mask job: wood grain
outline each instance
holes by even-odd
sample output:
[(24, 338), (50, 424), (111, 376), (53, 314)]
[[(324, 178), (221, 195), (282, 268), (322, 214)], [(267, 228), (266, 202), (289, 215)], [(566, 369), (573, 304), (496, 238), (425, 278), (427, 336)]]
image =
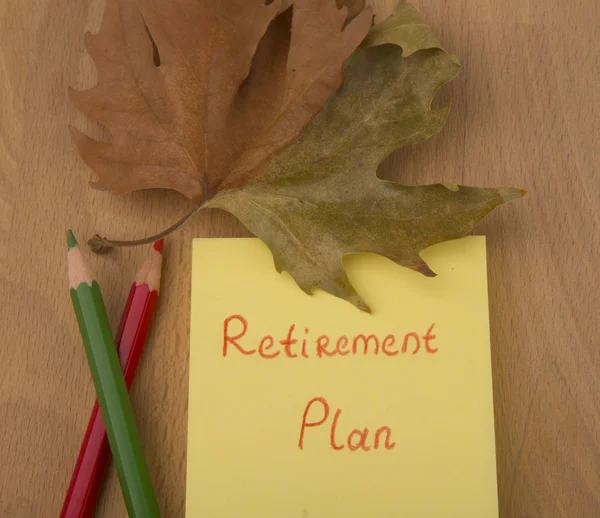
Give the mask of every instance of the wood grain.
[[(493, 214), (477, 231), (488, 235), (491, 321), (500, 508), (502, 518), (592, 518), (600, 515), (600, 342), (595, 327), (598, 322), (599, 217), (598, 142), (600, 138), (598, 90), (599, 50), (596, 37), (600, 12), (595, 0), (415, 2), (448, 49), (462, 58), (463, 72), (439, 97), (453, 100), (452, 116), (443, 132), (425, 143), (397, 152), (382, 168), (382, 175), (408, 183), (442, 182), (486, 186), (518, 186), (529, 191), (528, 197)], [(65, 264), (65, 231), (70, 226), (81, 240), (98, 231), (116, 238), (142, 237), (163, 228), (188, 210), (189, 203), (176, 194), (154, 191), (119, 197), (94, 191), (87, 185), (92, 176), (75, 152), (66, 125), (72, 124), (94, 136), (106, 137), (102, 128), (82, 117), (68, 101), (67, 88), (92, 86), (96, 74), (83, 46), (83, 32), (97, 30), (104, 5), (102, 0), (4, 0), (0, 2), (0, 331), (0, 516), (28, 518), (58, 515), (95, 394), (67, 292)], [(191, 238), (198, 236), (247, 236), (243, 226), (223, 212), (207, 212), (167, 241), (163, 287), (157, 317), (133, 387), (133, 402), (161, 508), (167, 518), (184, 516)], [(131, 280), (147, 250), (133, 249), (89, 259), (103, 287), (112, 324), (117, 324)], [(125, 517), (125, 508), (113, 469), (102, 492), (97, 517)], [(392, 0), (373, 0), (379, 16), (392, 6)]]

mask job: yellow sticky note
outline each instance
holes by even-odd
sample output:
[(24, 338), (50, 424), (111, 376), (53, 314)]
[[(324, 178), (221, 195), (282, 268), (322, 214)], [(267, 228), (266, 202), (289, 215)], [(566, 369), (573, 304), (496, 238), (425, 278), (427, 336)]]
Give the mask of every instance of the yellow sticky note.
[(186, 517), (191, 518), (494, 518), (498, 516), (487, 289), (485, 237), (470, 237), (433, 246), (421, 254), (438, 276), (430, 279), (370, 253), (347, 257), (344, 262), (350, 280), (373, 311), (370, 315), (320, 290), (312, 297), (301, 291), (289, 275), (276, 273), (269, 249), (257, 239), (194, 239), (193, 254)]

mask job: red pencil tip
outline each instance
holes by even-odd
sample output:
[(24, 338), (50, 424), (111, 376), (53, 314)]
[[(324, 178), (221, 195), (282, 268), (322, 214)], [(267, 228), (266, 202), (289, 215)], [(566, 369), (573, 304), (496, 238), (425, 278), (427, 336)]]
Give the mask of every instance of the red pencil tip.
[(163, 239), (153, 242), (153, 248), (158, 252), (162, 254), (163, 250), (164, 242), (164, 237)]

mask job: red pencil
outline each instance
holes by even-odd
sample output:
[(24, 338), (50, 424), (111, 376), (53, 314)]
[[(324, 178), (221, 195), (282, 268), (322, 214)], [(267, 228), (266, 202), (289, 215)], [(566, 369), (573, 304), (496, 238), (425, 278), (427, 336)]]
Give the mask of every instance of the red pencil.
[[(116, 342), (127, 388), (130, 389), (146, 338), (158, 298), (162, 261), (163, 239), (154, 243), (145, 262), (139, 271), (132, 285), (121, 321)], [(105, 429), (97, 401), (95, 402), (60, 516), (62, 518), (78, 518), (91, 517), (96, 504), (97, 498), (110, 457), (110, 450)]]

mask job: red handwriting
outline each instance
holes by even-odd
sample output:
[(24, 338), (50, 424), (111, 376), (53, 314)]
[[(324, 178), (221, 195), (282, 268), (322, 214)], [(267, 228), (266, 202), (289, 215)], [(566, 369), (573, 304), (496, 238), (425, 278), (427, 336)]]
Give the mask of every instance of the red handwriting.
[[(337, 451), (344, 449), (344, 444), (337, 446), (335, 438), (337, 427), (338, 421), (341, 414), (341, 409), (337, 409), (330, 429), (330, 444), (333, 449)], [(329, 407), (325, 399), (321, 398), (327, 410), (327, 415), (329, 411)], [(299, 444), (300, 450), (303, 447)], [(308, 409), (310, 405), (310, 401), (307, 407)]]
[[(307, 355), (306, 347), (307, 343), (306, 339), (303, 339), (302, 346), (302, 357), (305, 358), (309, 358), (308, 353)], [(306, 336), (309, 332), (309, 328), (305, 328), (305, 334)]]
[(331, 357), (331, 356), (335, 356), (336, 352), (335, 347), (330, 352), (327, 348), (329, 345), (329, 337), (326, 335), (320, 335), (317, 339), (316, 343), (317, 357), (322, 358), (323, 355)]
[(277, 351), (273, 353), (267, 353), (266, 351), (270, 350), (274, 345), (274, 340), (272, 336), (267, 335), (261, 340), (258, 351), (260, 356), (266, 359), (270, 359), (275, 358), (279, 355), (281, 351)]
[[(240, 315), (232, 315), (224, 320), (224, 333), (223, 352), (223, 356), (227, 356), (228, 349), (228, 345), (231, 344), (235, 346), (242, 354), (246, 355), (250, 355), (256, 352), (256, 350), (251, 350), (247, 351), (236, 341), (244, 336), (246, 332), (248, 327), (248, 323), (244, 317)], [(229, 335), (229, 326), (231, 321), (236, 320), (242, 324), (243, 328), (241, 332), (234, 336)]]
[(375, 435), (374, 448), (378, 449), (379, 445), (380, 437), (384, 432), (386, 433), (385, 444), (385, 449), (392, 449), (396, 444), (391, 442), (391, 436), (392, 430), (387, 426), (382, 426), (376, 431)]
[(291, 358), (296, 358), (298, 354), (293, 354), (291, 351), (291, 347), (297, 343), (297, 340), (292, 338), (292, 335), (294, 331), (295, 326), (296, 325), (292, 324), (289, 329), (286, 339), (280, 341), (280, 345), (284, 346), (286, 355)]
[[(303, 450), (303, 445), (305, 428), (310, 427), (319, 426), (325, 422), (329, 414), (329, 407), (325, 399), (320, 397), (316, 397), (311, 400), (305, 408), (302, 420), (302, 424), (299, 441), (299, 448)], [(310, 422), (307, 421), (307, 417), (311, 406), (314, 402), (319, 402), (327, 409), (320, 421)]]
[(431, 324), (426, 334), (423, 338), (425, 341), (425, 347), (427, 352), (430, 353), (435, 353), (439, 350), (436, 348), (431, 348), (429, 344), (429, 341), (435, 339), (437, 335), (432, 335), (431, 333), (435, 324)]
[(412, 354), (416, 354), (418, 351), (420, 347), (420, 343), (418, 334), (414, 332), (410, 332), (405, 335), (403, 344), (402, 349), (402, 353), (406, 353), (408, 345), (410, 338), (414, 338), (415, 342), (415, 349), (414, 349)]
[[(361, 429), (355, 428), (348, 434), (345, 441), (339, 442), (337, 428), (342, 412), (338, 407), (331, 423), (329, 437), (330, 447), (335, 451), (339, 451), (343, 450), (347, 447), (349, 451), (354, 452), (360, 450), (367, 452), (372, 450), (378, 450), (380, 447), (381, 436), (385, 433), (384, 449), (391, 450), (395, 447), (396, 443), (391, 440), (392, 431), (390, 427), (386, 426), (379, 427), (375, 432), (374, 443), (369, 443), (370, 429), (365, 427)], [(327, 401), (324, 397), (315, 397), (309, 401), (304, 410), (302, 420), (298, 445), (299, 449), (304, 450), (305, 433), (308, 428), (315, 428), (324, 425), (328, 420), (330, 413), (330, 407)], [(318, 415), (323, 414), (319, 417), (310, 419), (309, 416), (313, 407)]]
[(338, 338), (338, 339), (336, 343), (336, 353), (341, 356), (345, 356), (349, 354), (350, 354), (350, 350), (348, 350), (344, 349), (348, 346), (349, 342), (347, 335), (343, 335)]
[(372, 340), (374, 344), (373, 353), (377, 355), (379, 352), (379, 341), (377, 337), (372, 334), (367, 336), (360, 334), (354, 337), (352, 348), (352, 353), (356, 356), (358, 349), (358, 344), (362, 339), (363, 345), (363, 354), (367, 355), (369, 348), (369, 344)]
[(390, 347), (394, 346), (395, 342), (395, 336), (390, 334), (384, 338), (382, 345), (382, 352), (386, 355), (390, 356), (394, 356), (398, 354), (400, 352), (397, 350), (388, 350), (388, 347)]
[(434, 354), (438, 353), (438, 348), (431, 345), (437, 337), (433, 332), (435, 323), (431, 324), (425, 334), (421, 335), (414, 331), (396, 334), (377, 335), (360, 333), (352, 336), (346, 334), (332, 337), (326, 334), (321, 334), (314, 338), (308, 328), (304, 328), (304, 335), (296, 330), (296, 324), (290, 325), (285, 335), (280, 338), (270, 334), (251, 340), (248, 336), (249, 323), (242, 315), (234, 314), (224, 319), (223, 344), (222, 353), (224, 357), (233, 354), (240, 353), (245, 356), (253, 355), (258, 352), (258, 357), (269, 360), (278, 358), (301, 359), (317, 358), (322, 359), (337, 357), (375, 355), (373, 356), (392, 357), (400, 355), (416, 355), (417, 353)]

